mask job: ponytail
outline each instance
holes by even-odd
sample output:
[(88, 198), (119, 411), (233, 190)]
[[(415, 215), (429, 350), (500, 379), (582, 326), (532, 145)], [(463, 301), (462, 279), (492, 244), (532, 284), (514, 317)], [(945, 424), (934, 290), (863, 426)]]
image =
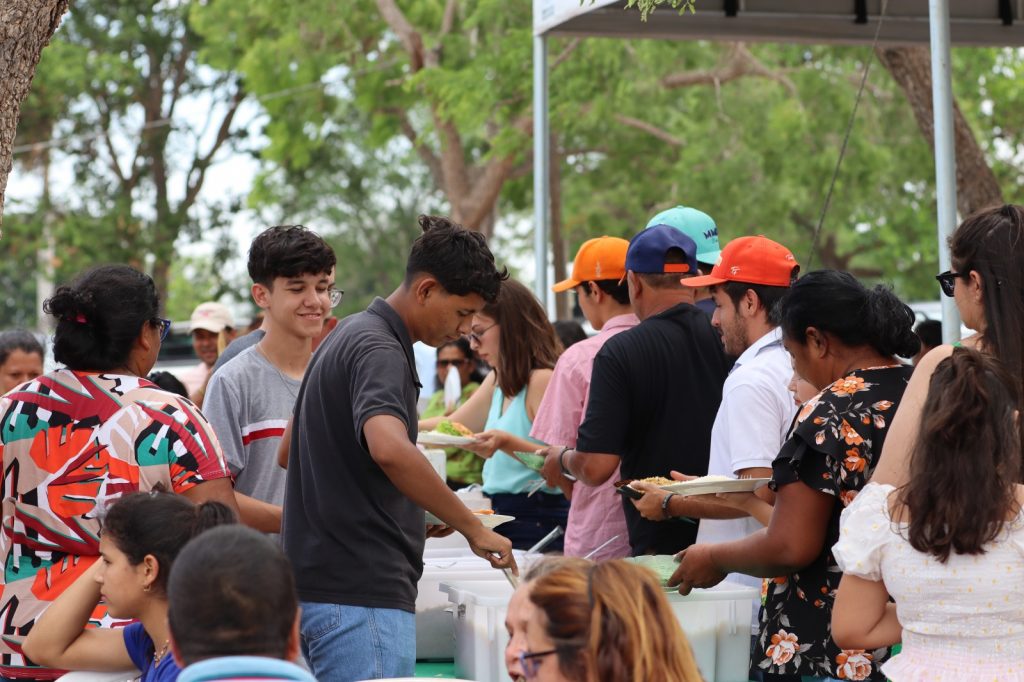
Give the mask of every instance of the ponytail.
[(194, 508), (195, 517), (189, 539), (213, 527), (239, 522), (234, 511), (222, 503), (210, 500), (203, 502)]
[(1022, 470), (1017, 422), (1018, 389), (995, 358), (967, 348), (955, 348), (951, 356), (939, 362), (931, 378), (916, 442), (911, 452), (908, 483), (899, 491), (898, 501), (909, 514), (909, 542), (918, 551), (930, 554), (945, 564), (951, 553), (977, 555), (984, 553), (984, 546), (999, 536), (1009, 514), (1019, 509), (1014, 488), (1021, 479)]
[(867, 324), (870, 331), (871, 345), (883, 355), (889, 356), (896, 355), (909, 358), (915, 355), (920, 349), (920, 339), (913, 330), (916, 319), (912, 309), (900, 300), (888, 286), (877, 285), (867, 292)]
[(149, 492), (138, 492), (125, 495), (110, 506), (103, 519), (102, 536), (111, 539), (120, 551), (124, 553), (132, 565), (140, 565), (148, 555), (155, 558), (159, 568), (153, 587), (161, 594), (165, 593), (168, 576), (175, 558), (187, 542), (195, 536), (213, 527), (237, 522), (237, 517), (231, 509), (219, 502), (207, 501), (197, 506), (183, 496), (162, 491), (162, 487)]

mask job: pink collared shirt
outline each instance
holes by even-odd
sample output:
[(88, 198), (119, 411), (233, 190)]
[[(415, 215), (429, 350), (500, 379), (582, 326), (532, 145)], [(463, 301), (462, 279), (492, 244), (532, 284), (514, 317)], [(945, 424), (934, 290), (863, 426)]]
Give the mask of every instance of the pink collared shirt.
[[(640, 322), (634, 314), (627, 314), (610, 318), (597, 335), (573, 345), (562, 354), (556, 365), (534, 420), (530, 436), (547, 444), (572, 447), (576, 445), (578, 428), (585, 416), (594, 358), (606, 341), (616, 334), (634, 327)], [(579, 482), (574, 483), (564, 543), (564, 556), (585, 556), (616, 535), (616, 539), (590, 558), (597, 560), (627, 557), (631, 555), (628, 532), (620, 496), (615, 492), (613, 483), (619, 479), (619, 471), (617, 467), (615, 473), (604, 483), (596, 487), (586, 486)]]

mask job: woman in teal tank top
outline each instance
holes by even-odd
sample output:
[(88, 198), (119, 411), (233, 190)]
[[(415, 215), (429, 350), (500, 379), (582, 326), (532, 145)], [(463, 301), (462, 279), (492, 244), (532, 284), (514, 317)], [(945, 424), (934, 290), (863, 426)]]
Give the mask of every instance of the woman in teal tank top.
[[(499, 526), (496, 531), (511, 539), (515, 548), (529, 548), (557, 525), (566, 526), (569, 503), (562, 491), (542, 485), (543, 479), (511, 454), (516, 451), (532, 452), (544, 444), (529, 438), (532, 422), (561, 350), (560, 342), (540, 303), (524, 285), (509, 279), (503, 283), (497, 300), (474, 316), (469, 337), (473, 349), (480, 358), (495, 368), (483, 381), (480, 388), (448, 418), (464, 425), (476, 434), (477, 442), (464, 447), (483, 457), (483, 490), (491, 499), (494, 512), (516, 516), (516, 521)], [(420, 430), (432, 428), (438, 420), (420, 421)]]

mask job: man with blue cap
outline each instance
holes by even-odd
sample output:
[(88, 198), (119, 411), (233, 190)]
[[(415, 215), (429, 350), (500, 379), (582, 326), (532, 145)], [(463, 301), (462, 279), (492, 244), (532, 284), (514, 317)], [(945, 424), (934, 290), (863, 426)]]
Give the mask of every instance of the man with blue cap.
[[(680, 280), (698, 275), (696, 241), (671, 226), (658, 225), (637, 234), (631, 241), (626, 256), (626, 277), (631, 305), (641, 324), (609, 339), (595, 357), (586, 414), (579, 428), (576, 447), (549, 454), (544, 473), (563, 472), (592, 487), (606, 482), (620, 464), (622, 477), (632, 479), (669, 475), (672, 470), (707, 473), (711, 431), (728, 367), (718, 333), (713, 329), (707, 316), (693, 305), (693, 290), (682, 285)], [(632, 554), (671, 554), (691, 545), (696, 537), (696, 522), (676, 519), (660, 524), (643, 519), (632, 504), (623, 499)]]
[[(680, 205), (661, 212), (652, 217), (647, 224), (647, 229), (659, 225), (666, 225), (680, 231), (695, 242), (698, 267), (702, 275), (708, 275), (713, 267), (719, 260), (721, 252), (717, 225), (711, 216), (695, 208)], [(716, 309), (708, 286), (695, 289), (695, 305), (711, 317)]]

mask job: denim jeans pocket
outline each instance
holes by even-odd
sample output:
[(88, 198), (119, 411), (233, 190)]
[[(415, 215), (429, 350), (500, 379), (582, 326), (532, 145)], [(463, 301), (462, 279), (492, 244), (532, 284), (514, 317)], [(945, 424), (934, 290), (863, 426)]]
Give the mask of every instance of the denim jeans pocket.
[(308, 641), (314, 641), (340, 628), (341, 624), (341, 605), (315, 602), (301, 602), (302, 613), (300, 629), (302, 637)]

